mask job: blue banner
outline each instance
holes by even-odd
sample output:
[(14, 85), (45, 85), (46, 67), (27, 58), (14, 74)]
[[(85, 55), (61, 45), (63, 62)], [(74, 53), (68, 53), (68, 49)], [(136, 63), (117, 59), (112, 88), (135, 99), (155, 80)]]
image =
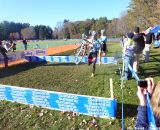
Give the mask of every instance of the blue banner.
[(154, 129), (152, 130), (156, 130), (156, 125), (153, 112), (152, 107), (150, 103), (150, 101), (149, 94), (147, 94), (146, 100), (147, 98), (146, 103), (147, 101), (147, 107), (148, 119), (149, 125), (151, 130)]
[(33, 56), (42, 55), (46, 55), (47, 53), (47, 49), (36, 49), (32, 50), (28, 50), (24, 51), (24, 55), (27, 56)]
[[(31, 62), (40, 62), (42, 61), (47, 62), (51, 62), (66, 63), (75, 63), (77, 57), (73, 56), (26, 56), (26, 59)], [(103, 57), (101, 58), (101, 64), (117, 64), (117, 60), (113, 57)], [(82, 59), (81, 63), (87, 63), (88, 61), (88, 57), (86, 56)], [(97, 65), (100, 61), (100, 60), (98, 57), (97, 60)]]
[[(148, 121), (150, 128), (151, 129), (157, 130), (156, 129), (156, 125), (153, 112), (152, 109), (152, 105), (151, 107), (149, 95), (148, 93), (146, 99), (147, 105), (147, 109)], [(126, 62), (127, 63), (129, 68), (132, 73), (132, 74), (137, 82), (140, 80), (138, 76), (130, 65), (127, 61), (127, 59), (126, 61), (124, 57), (124, 62)]]
[(37, 89), (25, 88), (12, 86), (6, 85), (0, 85), (0, 100), (14, 101), (20, 103), (25, 104), (29, 104), (37, 106), (42, 106), (40, 107), (46, 108), (63, 111), (75, 112), (78, 113), (92, 116), (104, 118), (108, 118), (108, 117), (112, 118), (116, 118), (117, 104), (117, 100), (115, 99), (106, 98), (90, 96), (80, 95), (64, 93), (58, 92), (41, 90)]

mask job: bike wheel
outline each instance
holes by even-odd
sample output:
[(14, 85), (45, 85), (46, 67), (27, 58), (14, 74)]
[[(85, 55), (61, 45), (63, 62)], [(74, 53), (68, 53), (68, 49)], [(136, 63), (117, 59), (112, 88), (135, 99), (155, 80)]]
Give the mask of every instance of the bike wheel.
[(81, 45), (79, 49), (78, 47), (75, 57), (75, 64), (79, 64), (82, 60), (85, 54), (86, 48), (86, 47), (87, 46)]

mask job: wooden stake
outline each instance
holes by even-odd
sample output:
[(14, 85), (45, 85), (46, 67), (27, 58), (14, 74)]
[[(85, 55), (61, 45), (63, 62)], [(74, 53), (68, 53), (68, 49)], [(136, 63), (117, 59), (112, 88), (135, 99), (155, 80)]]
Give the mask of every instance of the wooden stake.
[(112, 100), (114, 98), (113, 89), (113, 81), (111, 77), (110, 80), (110, 93)]

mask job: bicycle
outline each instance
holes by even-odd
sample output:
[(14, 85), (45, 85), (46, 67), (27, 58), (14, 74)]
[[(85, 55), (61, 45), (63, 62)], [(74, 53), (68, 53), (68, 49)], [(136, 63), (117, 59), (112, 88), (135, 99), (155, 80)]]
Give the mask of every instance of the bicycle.
[(80, 45), (76, 51), (75, 58), (75, 64), (80, 64), (78, 63), (82, 62), (83, 57), (86, 55), (87, 55), (87, 51), (89, 51), (88, 44), (89, 43), (90, 43), (87, 39), (83, 39), (79, 42), (81, 43), (77, 43), (80, 44)]

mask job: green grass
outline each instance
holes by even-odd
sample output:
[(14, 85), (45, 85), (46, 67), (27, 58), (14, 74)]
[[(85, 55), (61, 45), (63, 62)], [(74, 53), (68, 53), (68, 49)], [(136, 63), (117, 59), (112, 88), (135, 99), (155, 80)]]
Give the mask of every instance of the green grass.
[[(109, 78), (112, 78), (114, 83), (114, 95), (118, 102), (117, 118), (115, 120), (96, 118), (98, 125), (97, 129), (104, 130), (117, 130), (121, 128), (121, 97), (120, 78), (119, 74), (115, 74), (115, 72), (118, 72), (118, 65), (97, 65), (96, 72), (96, 76), (92, 78), (90, 77), (91, 73), (91, 67), (85, 64), (80, 65), (61, 63), (27, 63), (19, 65), (10, 67), (7, 69), (0, 69), (0, 80), (2, 84), (7, 84), (11, 85), (28, 87), (33, 88), (70, 93), (87, 95), (94, 96), (106, 97), (110, 97), (109, 88)], [(88, 123), (93, 119), (93, 117), (81, 115), (73, 116), (72, 113), (62, 113), (58, 111), (45, 109), (36, 107), (31, 107), (27, 105), (18, 104), (5, 101), (0, 101), (0, 129), (3, 130), (42, 130), (69, 130), (73, 129), (77, 130), (90, 128), (91, 130), (96, 129)], [(134, 128), (135, 121), (137, 112), (138, 99), (136, 95), (136, 89), (137, 91), (136, 83), (134, 79), (125, 82), (124, 93), (124, 109), (125, 125), (125, 129), (129, 128)], [(154, 77), (155, 81), (158, 81), (160, 77), (160, 56), (159, 58), (160, 49), (153, 49), (151, 55), (151, 62), (146, 64), (141, 62), (140, 77), (143, 78), (150, 76)], [(108, 49), (109, 51), (108, 56), (117, 56), (121, 50), (119, 44), (110, 43)], [(73, 50), (62, 54), (63, 55), (73, 54)], [(83, 125), (80, 125), (83, 120), (87, 120), (87, 124)], [(43, 116), (38, 115), (44, 112)]]
[[(33, 41), (28, 42), (27, 46), (28, 44), (28, 49), (32, 49), (36, 48), (36, 44), (37, 44), (41, 47), (39, 48), (47, 48), (56, 46), (60, 46), (64, 45), (73, 44), (77, 42), (79, 40), (73, 39), (75, 40), (65, 40), (67, 41), (61, 40), (57, 40), (45, 41), (31, 42)], [(17, 43), (16, 47), (17, 49), (17, 51), (24, 50), (22, 42), (18, 42), (20, 43)]]

